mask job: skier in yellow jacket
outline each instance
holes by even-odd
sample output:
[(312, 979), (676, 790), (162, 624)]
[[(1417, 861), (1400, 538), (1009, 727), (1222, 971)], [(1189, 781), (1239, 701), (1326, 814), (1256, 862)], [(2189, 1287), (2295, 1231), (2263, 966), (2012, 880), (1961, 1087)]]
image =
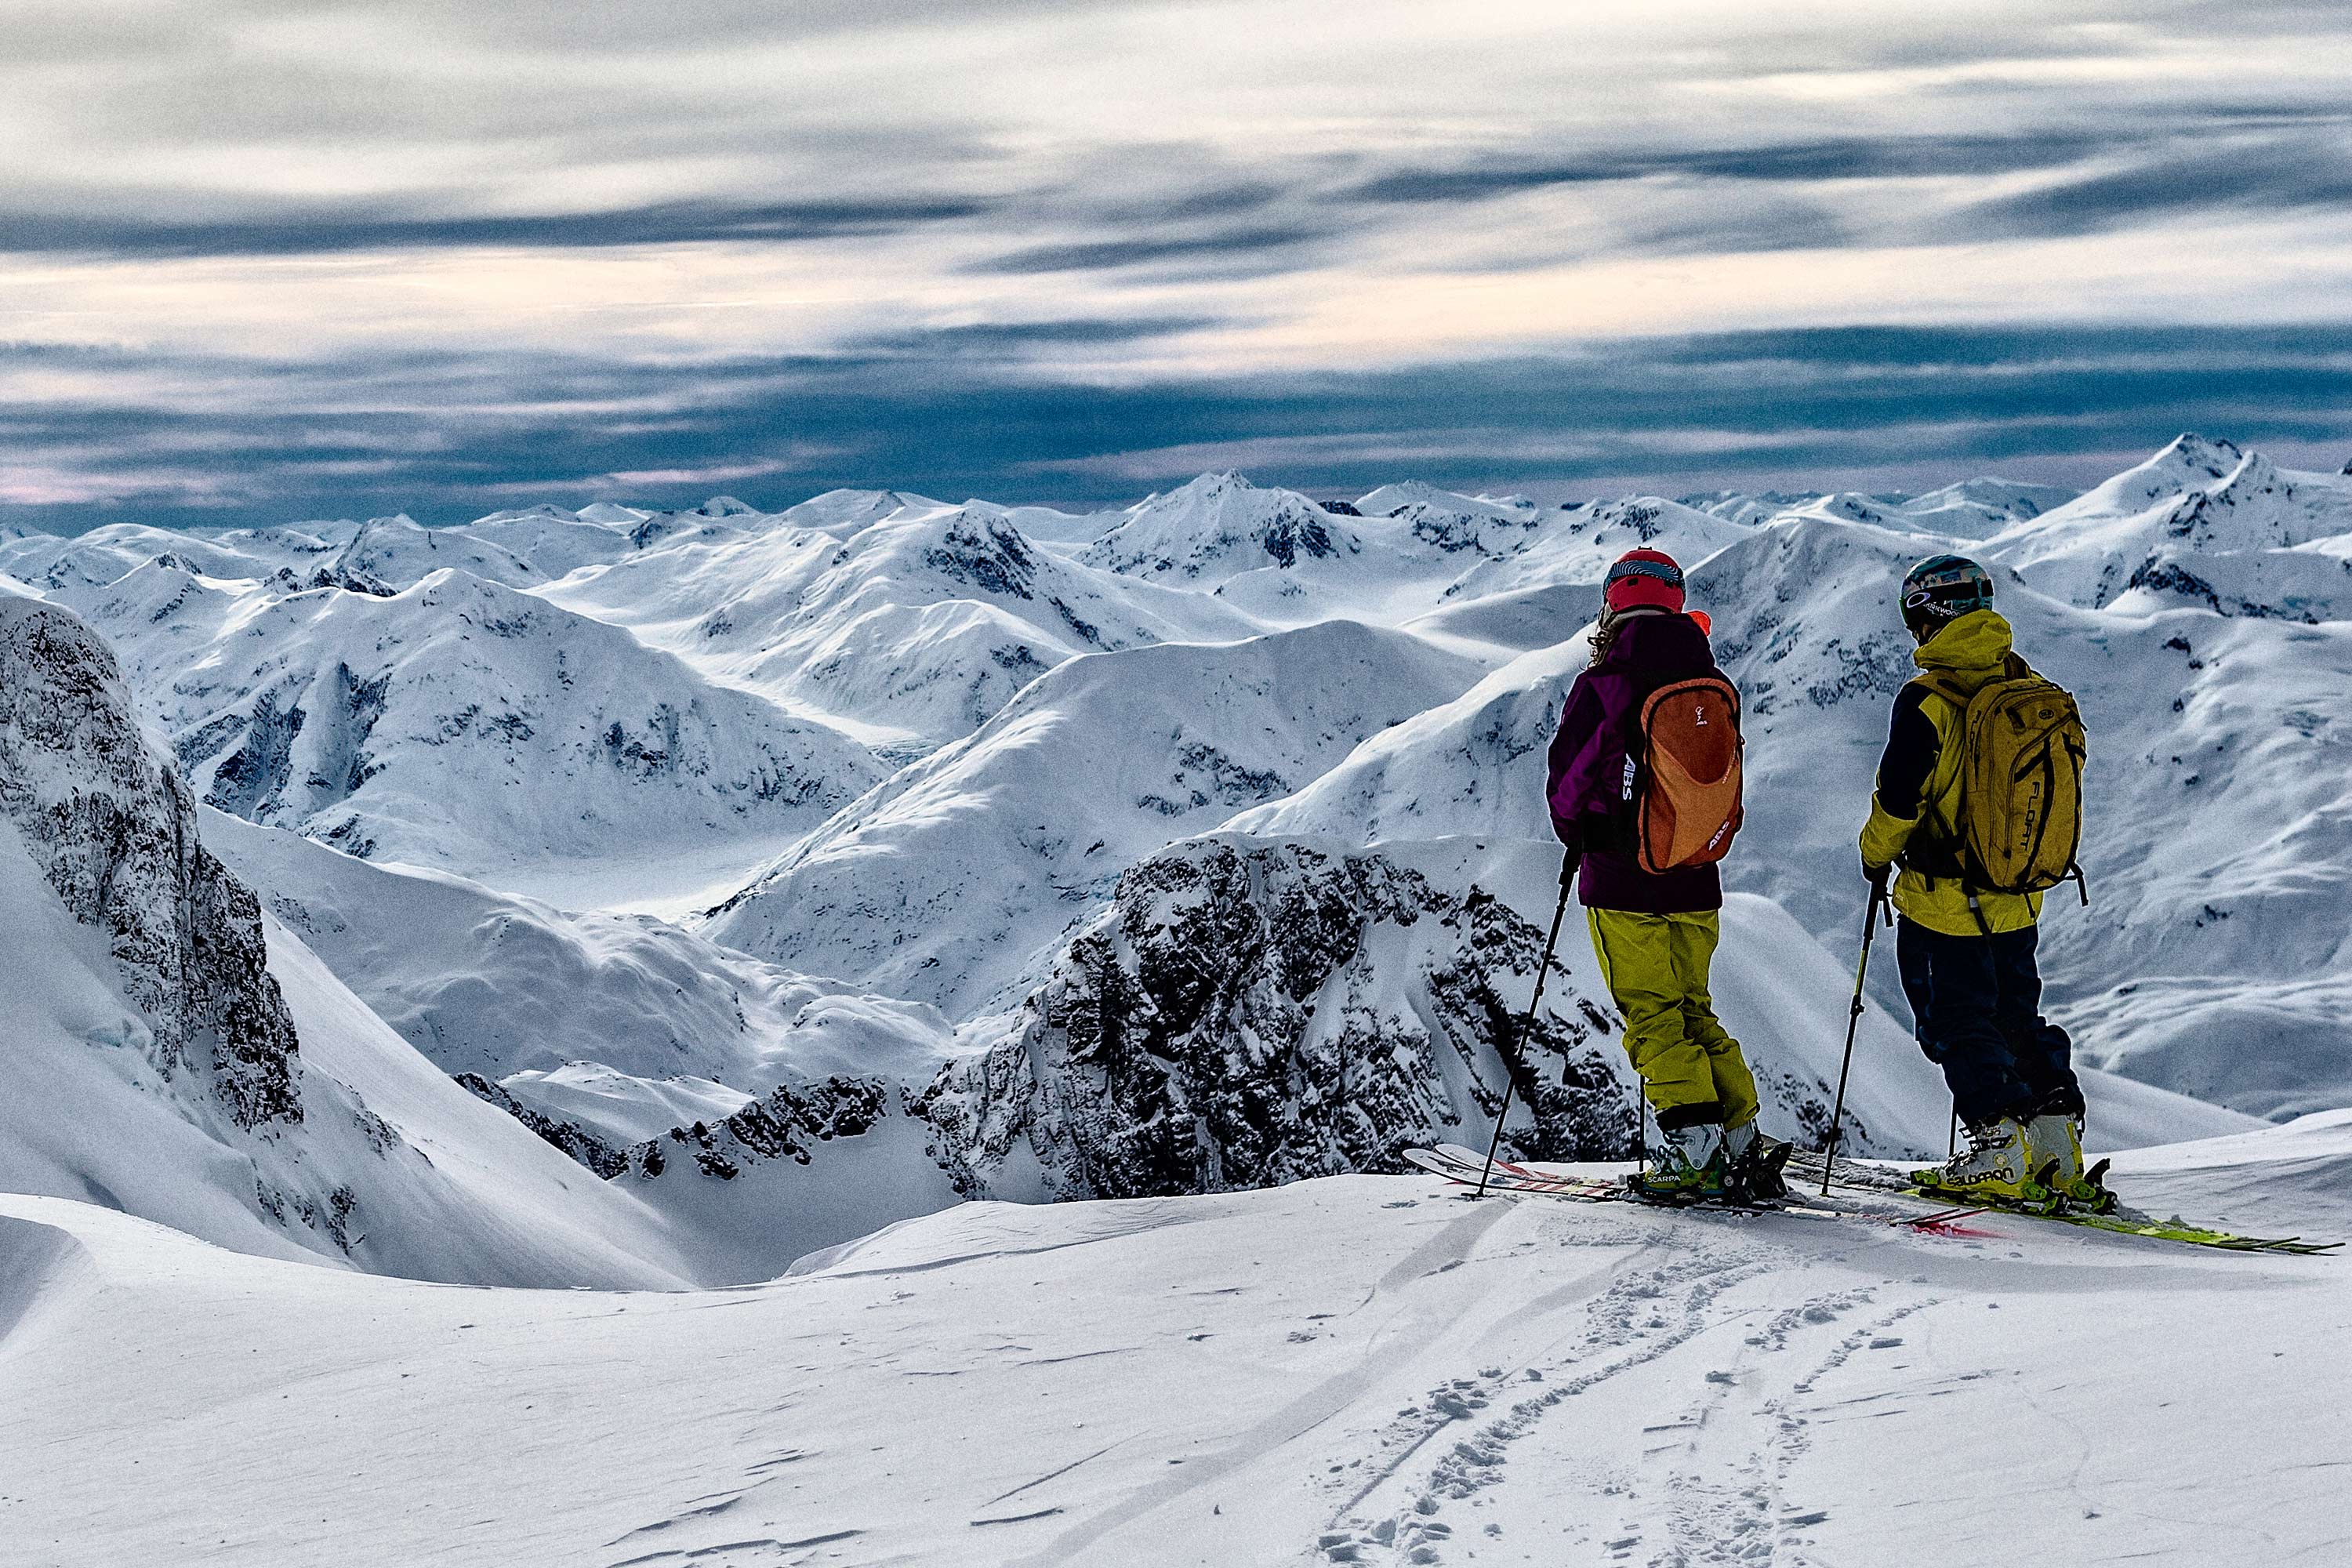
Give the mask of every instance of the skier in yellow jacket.
[[(2084, 1107), (2066, 1032), (2042, 1016), (2036, 954), (2042, 895), (1972, 890), (1963, 884), (1956, 847), (1962, 781), (1961, 711), (1949, 698), (1915, 679), (1897, 696), (1870, 813), (1859, 840), (1864, 872), (1875, 885), (1899, 866), (1892, 898), (1900, 916), (1896, 957), (1922, 1052), (1942, 1067), (1969, 1142), (1946, 1166), (1918, 1175), (1944, 1190), (2011, 1201), (2034, 1199), (2032, 1176), (2055, 1163), (2058, 1191), (2086, 1199), (2080, 1140)], [(1918, 644), (1913, 662), (1968, 695), (2015, 668), (2010, 624), (1992, 609), (1992, 582), (1982, 567), (1946, 554), (1920, 563), (1904, 579), (1905, 622)]]

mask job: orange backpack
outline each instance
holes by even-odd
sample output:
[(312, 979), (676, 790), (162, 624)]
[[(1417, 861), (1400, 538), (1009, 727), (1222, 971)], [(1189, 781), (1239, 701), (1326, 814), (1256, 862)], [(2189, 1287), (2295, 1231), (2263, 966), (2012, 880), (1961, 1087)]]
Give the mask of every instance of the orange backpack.
[(1641, 712), (1643, 784), (1637, 814), (1637, 860), (1642, 870), (1654, 875), (1722, 860), (1742, 822), (1742, 742), (1738, 728), (1738, 695), (1729, 682), (1717, 675), (1672, 682), (1648, 697)]

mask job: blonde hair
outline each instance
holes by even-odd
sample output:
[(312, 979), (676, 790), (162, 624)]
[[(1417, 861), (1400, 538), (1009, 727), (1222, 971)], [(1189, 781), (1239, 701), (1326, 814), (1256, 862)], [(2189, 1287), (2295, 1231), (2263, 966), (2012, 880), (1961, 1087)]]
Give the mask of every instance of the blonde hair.
[(1665, 613), (1661, 605), (1637, 605), (1620, 610), (1604, 610), (1589, 638), (1591, 652), (1588, 667), (1597, 667), (1604, 661), (1626, 622), (1636, 616)]

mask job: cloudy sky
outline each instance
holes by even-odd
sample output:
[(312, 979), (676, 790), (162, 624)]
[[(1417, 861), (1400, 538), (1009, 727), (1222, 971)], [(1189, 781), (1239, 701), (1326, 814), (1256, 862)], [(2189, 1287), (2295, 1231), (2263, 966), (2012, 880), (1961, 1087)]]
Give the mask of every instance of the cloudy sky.
[(2341, 0), (7, 0), (0, 8), (0, 520), (71, 530), (114, 519), (214, 524), (392, 511), (443, 522), (530, 500), (683, 502), (722, 490), (780, 505), (835, 484), (892, 484), (952, 499), (1123, 500), (1213, 467), (1343, 495), (1404, 475), (1553, 498), (1646, 489), (1930, 485), (1976, 470), (2088, 483), (2192, 426), (2332, 468), (2352, 455), (2352, 24)]

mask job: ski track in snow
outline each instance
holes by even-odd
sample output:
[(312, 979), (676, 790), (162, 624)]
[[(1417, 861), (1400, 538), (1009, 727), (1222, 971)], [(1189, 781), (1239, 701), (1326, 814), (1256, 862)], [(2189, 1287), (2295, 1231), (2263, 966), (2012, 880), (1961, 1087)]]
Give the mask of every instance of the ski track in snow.
[[(1057, 1564), (1577, 1563), (1978, 1564), (2024, 1531), (2073, 1562), (2168, 1554), (2210, 1563), (2326, 1563), (2347, 1538), (2333, 1512), (2295, 1504), (2352, 1458), (2338, 1415), (2352, 1379), (2341, 1260), (2207, 1253), (1994, 1215), (1965, 1236), (1503, 1196), (1478, 1202), (1427, 1177), (1343, 1177), (1226, 1196), (1034, 1207), (981, 1204), (901, 1225), (767, 1285), (667, 1295), (439, 1288), (246, 1258), (63, 1200), (0, 1198), (0, 1264), (31, 1282), (0, 1300), (0, 1563), (335, 1561), (346, 1564)], [(2306, 1169), (2314, 1134), (2234, 1142), (2237, 1176), (2263, 1168), (2350, 1224), (2349, 1206)], [(2302, 1469), (2278, 1463), (2279, 1433), (2299, 1433)]]

